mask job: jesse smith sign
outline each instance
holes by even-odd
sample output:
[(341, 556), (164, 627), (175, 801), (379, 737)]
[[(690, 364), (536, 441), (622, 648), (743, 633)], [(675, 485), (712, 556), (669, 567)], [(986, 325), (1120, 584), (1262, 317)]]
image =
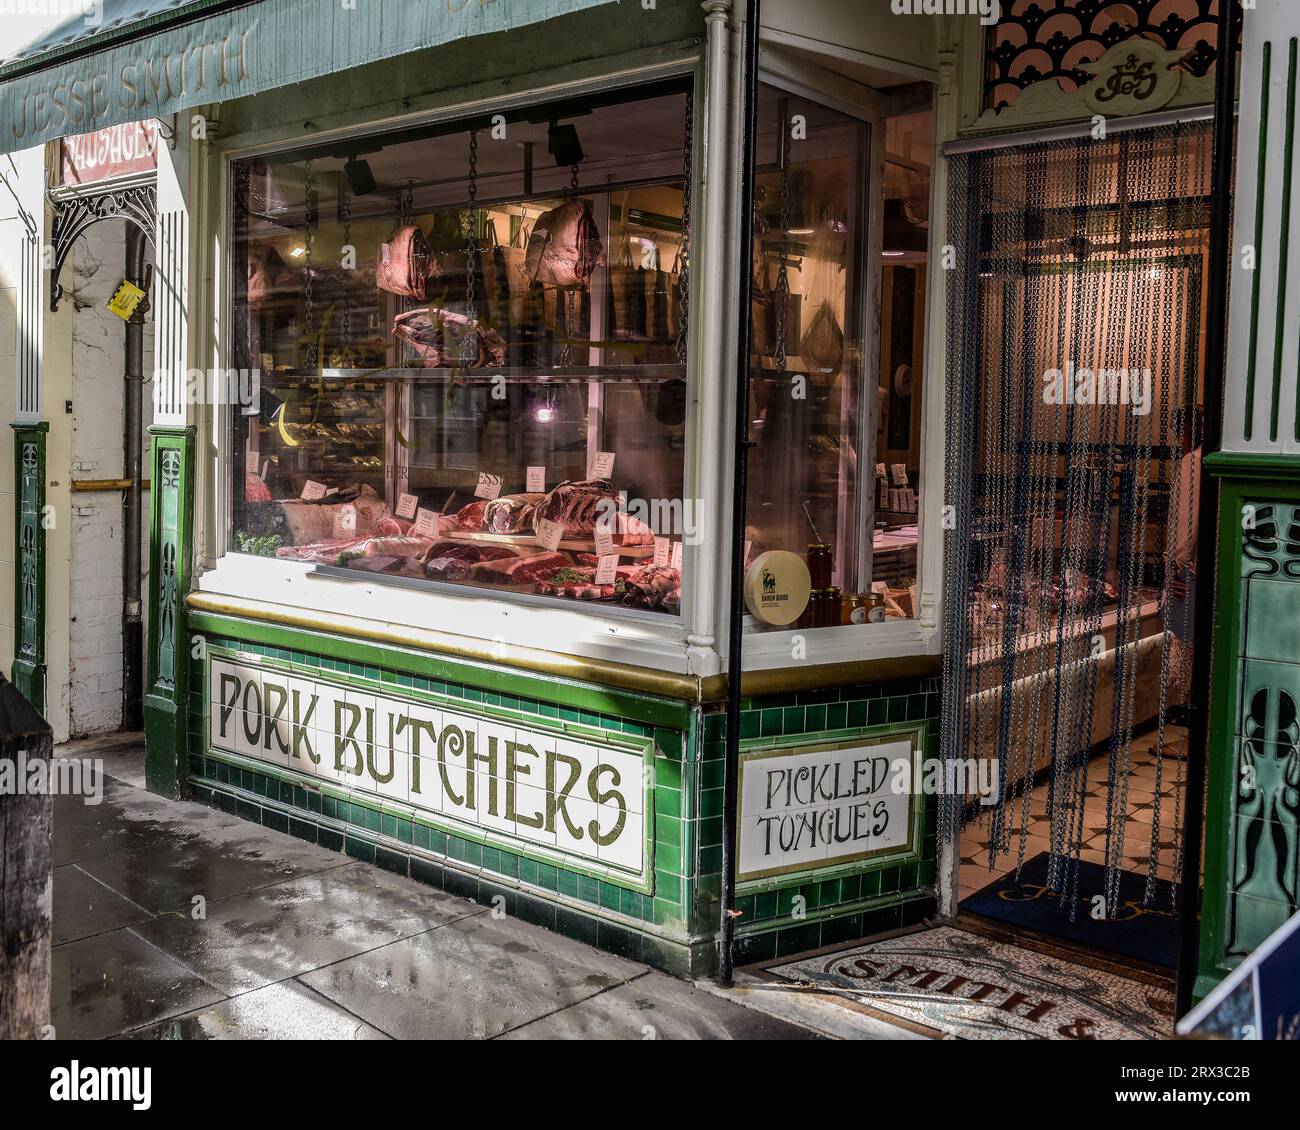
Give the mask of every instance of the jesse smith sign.
[(53, 135), (89, 132), (105, 123), (168, 113), (174, 105), (223, 100), (248, 79), (250, 32), (241, 30), (215, 39), (182, 46), (173, 51), (143, 52), (109, 69), (78, 73), (76, 77), (24, 95), (11, 134), (16, 141)]
[(739, 848), (739, 878), (744, 881), (797, 870), (812, 870), (910, 846), (912, 791), (897, 791), (895, 783), (911, 779), (915, 755), (911, 739), (890, 740), (885, 743), (758, 753), (742, 757)]
[(252, 758), (351, 790), (396, 802), (422, 812), (462, 822), (481, 832), (500, 833), (614, 868), (640, 874), (644, 864), (644, 758), (638, 753), (460, 712), (213, 657), (209, 675), (211, 747)]

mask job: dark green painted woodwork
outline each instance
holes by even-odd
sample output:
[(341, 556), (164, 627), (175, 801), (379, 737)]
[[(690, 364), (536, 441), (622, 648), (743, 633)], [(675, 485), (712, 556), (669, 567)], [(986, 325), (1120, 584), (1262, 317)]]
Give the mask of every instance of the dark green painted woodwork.
[(150, 578), (144, 710), (146, 735), (146, 785), (151, 791), (170, 796), (180, 796), (187, 766), (186, 749), (189, 661), (189, 642), (185, 622), (184, 600), (190, 577), (194, 483), (194, 428), (151, 427), (152, 449), (150, 547)]
[(47, 421), (31, 424), (14, 424), (15, 480), (15, 548), (14, 659), (11, 671), (11, 681), (40, 714), (45, 712), (46, 651), (45, 644), (45, 566), (46, 540), (44, 519), (46, 502), (45, 485)]
[(1202, 997), (1297, 909), (1300, 881), (1300, 656), (1300, 466), (1285, 456), (1216, 455), (1206, 460), (1207, 468), (1221, 479), (1218, 559), (1203, 893), (1197, 995)]
[[(583, 868), (579, 860), (568, 867), (495, 841), (391, 809), (375, 798), (309, 783), (290, 773), (208, 749), (203, 658), (191, 656), (188, 665), (188, 791), (194, 799), (457, 893), (605, 949), (690, 977), (706, 976), (715, 966), (721, 855), (724, 716), (693, 705), (473, 664), (308, 632), (206, 614), (190, 614), (186, 630), (204, 634), (205, 647), (239, 651), (342, 680), (376, 683), (376, 690), (400, 697), (403, 689), (462, 700), (470, 709), (503, 707), (554, 725), (555, 720), (654, 739), (652, 882), (643, 890)], [(927, 802), (919, 832), (920, 853), (865, 865), (850, 875), (794, 877), (743, 899), (738, 955), (744, 960), (818, 946), (909, 924), (933, 910), (935, 838), (933, 804)], [(742, 702), (742, 738), (796, 742), (924, 726), (927, 752), (934, 747), (940, 698), (936, 678), (885, 685), (794, 693)], [(797, 893), (805, 899), (796, 917), (791, 900)]]

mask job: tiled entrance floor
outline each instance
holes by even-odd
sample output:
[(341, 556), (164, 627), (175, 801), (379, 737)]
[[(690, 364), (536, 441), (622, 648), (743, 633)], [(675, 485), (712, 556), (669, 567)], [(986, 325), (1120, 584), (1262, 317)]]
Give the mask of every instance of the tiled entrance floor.
[[(1158, 819), (1157, 879), (1173, 879), (1175, 831), (1183, 817), (1179, 799), (1184, 774), (1181, 759), (1186, 733), (1179, 727), (1169, 727), (1165, 734), (1165, 754), (1157, 796), (1157, 759), (1154, 752), (1156, 737), (1154, 733), (1135, 738), (1124, 822), (1123, 869), (1146, 876), (1151, 856), (1152, 827)], [(1010, 848), (990, 857), (990, 827), (986, 813), (967, 825), (961, 841), (960, 900), (969, 897), (1017, 867), (1022, 810), (1020, 798), (1007, 801), (1011, 834)], [(1089, 762), (1083, 825), (1084, 842), (1080, 857), (1083, 861), (1106, 864), (1107, 761), (1104, 755)], [(1023, 857), (1025, 862), (1050, 849), (1050, 824), (1047, 812), (1049, 785), (1045, 782), (1032, 789), (1028, 813), (1028, 830)]]

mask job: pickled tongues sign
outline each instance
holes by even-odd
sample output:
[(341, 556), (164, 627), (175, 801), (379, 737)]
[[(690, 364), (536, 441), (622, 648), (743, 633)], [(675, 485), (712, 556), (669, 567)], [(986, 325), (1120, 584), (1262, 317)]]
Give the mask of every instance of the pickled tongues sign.
[(794, 870), (820, 868), (896, 849), (905, 850), (911, 842), (911, 792), (896, 789), (898, 781), (910, 781), (915, 757), (911, 740), (895, 740), (888, 743), (759, 753), (742, 758), (739, 879), (746, 880)]
[(394, 698), (260, 666), (213, 658), (210, 667), (210, 747), (252, 758), (307, 776), (473, 826), (476, 832), (510, 836), (614, 868), (641, 874), (644, 862), (644, 758), (637, 752), (517, 726), (505, 721)]

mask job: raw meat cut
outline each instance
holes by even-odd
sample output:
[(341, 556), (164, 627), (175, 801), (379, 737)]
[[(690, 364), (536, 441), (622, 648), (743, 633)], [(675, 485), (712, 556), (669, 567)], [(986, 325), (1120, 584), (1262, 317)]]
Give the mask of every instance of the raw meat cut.
[(484, 529), (492, 533), (505, 534), (519, 534), (532, 532), (534, 525), (534, 515), (538, 505), (547, 495), (536, 493), (522, 493), (502, 496), (488, 502), (484, 510)]
[(535, 521), (548, 520), (559, 523), (564, 529), (566, 537), (590, 537), (598, 519), (615, 512), (618, 501), (611, 484), (603, 479), (562, 482), (550, 491), (536, 508)]
[(433, 538), (393, 536), (391, 537), (372, 537), (366, 543), (363, 551), (366, 556), (422, 557), (432, 544)]
[(459, 581), (468, 577), (471, 566), (481, 561), (501, 560), (521, 555), (513, 548), (508, 546), (442, 540), (431, 545), (424, 559), (424, 574), (432, 580)]
[(483, 530), (485, 526), (485, 512), (490, 500), (478, 500), (465, 506), (452, 517), (454, 521), (456, 529), (467, 532), (474, 532)]
[(666, 600), (674, 591), (680, 591), (680, 574), (678, 570), (667, 566), (656, 565), (651, 563), (635, 567), (627, 579), (624, 602), (630, 605), (649, 608), (663, 608)]
[(564, 554), (547, 552), (509, 559), (478, 562), (471, 567), (470, 574), (474, 580), (494, 584), (531, 584), (549, 571), (569, 565), (569, 560)]
[(525, 266), (530, 281), (548, 286), (569, 287), (584, 285), (595, 269), (605, 264), (604, 249), (600, 234), (590, 208), (584, 200), (571, 199), (539, 217), (530, 235), (526, 252)]
[(367, 537), (350, 537), (325, 539), (304, 545), (283, 546), (276, 550), (276, 557), (283, 559), (334, 564), (340, 555), (346, 552), (354, 551), (368, 541)]

